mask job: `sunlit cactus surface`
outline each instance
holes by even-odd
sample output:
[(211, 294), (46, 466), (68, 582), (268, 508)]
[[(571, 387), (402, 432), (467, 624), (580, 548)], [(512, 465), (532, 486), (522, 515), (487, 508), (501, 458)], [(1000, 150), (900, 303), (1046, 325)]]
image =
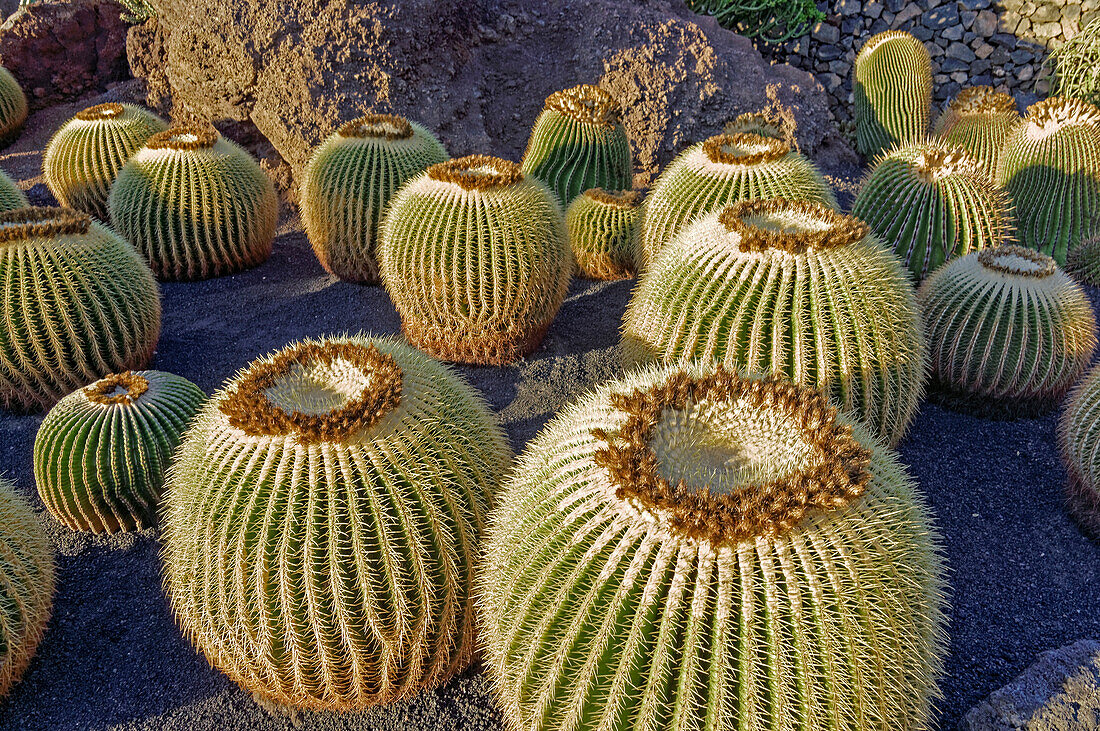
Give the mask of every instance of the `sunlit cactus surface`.
[(856, 145), (859, 152), (868, 157), (880, 155), (900, 143), (919, 142), (929, 131), (932, 96), (932, 73), (929, 53), (918, 39), (906, 32), (891, 30), (872, 36), (860, 49), (853, 67), (853, 84)]
[(632, 277), (634, 273), (638, 231), (640, 220), (639, 195), (635, 190), (611, 191), (595, 188), (586, 191), (574, 200), (566, 214), (566, 224), (575, 262), (579, 273), (584, 277), (601, 280), (614, 280)]
[(999, 157), (1006, 137), (1020, 119), (1015, 100), (1007, 93), (995, 91), (986, 85), (964, 88), (950, 103), (937, 120), (934, 127), (934, 134), (950, 145), (963, 147), (980, 161), (990, 175), (995, 176)]

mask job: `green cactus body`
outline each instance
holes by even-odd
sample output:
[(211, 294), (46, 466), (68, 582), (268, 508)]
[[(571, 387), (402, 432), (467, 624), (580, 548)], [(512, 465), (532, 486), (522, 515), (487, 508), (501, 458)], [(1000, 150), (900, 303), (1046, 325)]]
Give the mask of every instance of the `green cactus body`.
[(639, 253), (642, 265), (647, 266), (655, 260), (659, 251), (688, 223), (698, 215), (718, 211), (728, 205), (744, 200), (775, 198), (820, 202), (836, 209), (836, 200), (831, 189), (813, 163), (780, 140), (749, 134), (715, 136), (684, 151), (664, 170), (643, 203)]
[(361, 117), (344, 125), (318, 148), (306, 167), (300, 195), (302, 220), (314, 251), (325, 270), (342, 280), (373, 284), (380, 282), (375, 252), (377, 229), (384, 210), (394, 192), (408, 180), (433, 165), (444, 161), (449, 157), (442, 143), (427, 129), (401, 117), (374, 114)]
[(587, 190), (570, 204), (565, 220), (574, 259), (580, 274), (590, 279), (605, 280), (616, 280), (633, 277), (634, 271), (636, 244), (640, 210), (637, 204), (639, 196), (635, 191), (606, 191), (598, 188)]
[(278, 213), (278, 200), (272, 182), (248, 153), (209, 127), (188, 125), (174, 127), (155, 135), (124, 165), (112, 187), (108, 204), (112, 224), (145, 255), (158, 278), (169, 280), (194, 280), (226, 275), (261, 264), (271, 253)]
[(1002, 246), (974, 252), (941, 268), (924, 282), (916, 295), (922, 308), (931, 355), (933, 382), (948, 395), (948, 402), (966, 409), (994, 412), (1007, 410), (1019, 414), (1037, 413), (1054, 407), (1087, 367), (1097, 343), (1096, 324), (1090, 304), (1080, 287), (1055, 265), (1054, 259), (1020, 246)]
[(995, 177), (999, 158), (1006, 137), (1020, 119), (1014, 99), (1008, 94), (994, 91), (991, 87), (979, 86), (964, 89), (954, 98), (937, 120), (933, 132), (949, 145), (962, 147), (976, 157), (991, 176)]
[(379, 235), (379, 258), (382, 280), (402, 320), (402, 328), (410, 343), (435, 357), (456, 362), (501, 365), (525, 355), (538, 347), (564, 298), (573, 267), (568, 236), (561, 211), (546, 185), (523, 173), (515, 163), (477, 154), (439, 164), (408, 183), (393, 197)]
[(34, 472), (39, 494), (49, 511), (69, 528), (99, 533), (137, 530), (154, 525), (165, 472), (186, 427), (205, 399), (205, 394), (194, 384), (180, 376), (158, 371), (127, 372), (111, 375), (62, 399), (50, 410), (37, 433), (34, 446)]
[(0, 476), (0, 698), (4, 698), (21, 678), (33, 657), (44, 634), (52, 609), (55, 575), (51, 545), (32, 508), (18, 493), (11, 482)]
[(996, 185), (980, 163), (963, 149), (933, 139), (924, 142), (896, 147), (879, 160), (866, 179), (854, 202), (852, 215), (866, 222), (887, 247), (897, 255), (917, 283), (946, 261), (974, 250), (1010, 242), (1013, 235), (1011, 204), (1005, 191)]
[(28, 200), (25, 194), (14, 181), (4, 172), (0, 169), (0, 212), (5, 212), (29, 206)]
[(1070, 508), (1080, 525), (1093, 537), (1100, 537), (1100, 367), (1093, 367), (1070, 394), (1059, 423), (1058, 433), (1060, 453), (1068, 475), (1067, 485)]
[(930, 123), (932, 92), (932, 77), (930, 56), (921, 42), (908, 33), (900, 31), (885, 31), (870, 38), (858, 53), (853, 68), (853, 85), (857, 150), (867, 157), (878, 156), (896, 145), (921, 141), (927, 135)]
[(619, 107), (610, 94), (596, 86), (581, 85), (549, 95), (531, 133), (521, 165), (523, 173), (542, 180), (554, 192), (564, 211), (581, 192), (591, 188), (602, 188), (610, 190), (630, 189), (632, 185), (632, 160), (628, 138), (619, 117)]
[(62, 205), (85, 212), (103, 221), (108, 219), (107, 201), (111, 186), (124, 164), (154, 135), (167, 129), (168, 125), (164, 120), (146, 109), (130, 104), (104, 103), (82, 110), (58, 130), (48, 143), (43, 160), (43, 171), (48, 187)]
[(900, 441), (920, 405), (927, 371), (927, 354), (913, 290), (899, 264), (861, 222), (815, 203), (766, 200), (745, 202), (705, 216), (680, 233), (642, 276), (625, 313), (621, 351), (625, 364), (654, 362), (669, 363), (695, 359), (714, 360), (760, 372), (786, 376), (795, 382), (820, 388), (841, 407), (860, 416), (871, 429), (891, 444)]
[(932, 703), (946, 650), (942, 562), (928, 509), (898, 459), (854, 419), (837, 413), (815, 389), (696, 364), (639, 370), (585, 397), (553, 420), (518, 459), (490, 525), (478, 588), (484, 654), (501, 710), (516, 730), (753, 731), (904, 729), (915, 731), (932, 728)]
[(490, 504), (512, 457), (505, 437), (480, 395), (450, 369), (393, 339), (348, 337), (298, 343), (252, 364), (207, 402), (186, 435), (168, 475), (162, 517), (166, 585), (177, 619), (187, 636), (213, 664), (246, 689), (269, 701), (303, 708), (349, 710), (398, 700), (440, 683), (469, 664), (476, 646), (472, 579)]
[(1076, 100), (1051, 98), (1030, 106), (1026, 117), (1014, 127), (1005, 140), (997, 171), (998, 182), (1008, 190), (1015, 204), (1018, 234), (1022, 244), (1051, 256), (1062, 266), (1070, 250), (1095, 231), (1100, 213), (1100, 109)]
[(69, 392), (114, 372), (143, 367), (151, 358), (159, 336), (161, 309), (158, 289), (151, 271), (135, 249), (109, 229), (84, 214), (59, 208), (24, 208), (0, 214), (0, 286), (6, 294), (0, 304), (0, 406), (30, 410), (51, 406)]
[(0, 66), (0, 146), (11, 144), (19, 134), (28, 115), (28, 105), (26, 97), (18, 82), (6, 68)]
[(1093, 286), (1100, 286), (1100, 237), (1094, 236), (1087, 239), (1070, 251), (1068, 255), (1065, 270), (1078, 281)]

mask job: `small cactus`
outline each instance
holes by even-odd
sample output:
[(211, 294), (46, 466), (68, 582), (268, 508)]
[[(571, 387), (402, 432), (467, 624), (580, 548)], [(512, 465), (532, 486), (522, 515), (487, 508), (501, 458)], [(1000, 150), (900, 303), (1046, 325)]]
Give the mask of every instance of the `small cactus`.
[(6, 68), (0, 66), (0, 146), (6, 146), (15, 140), (18, 136), (28, 115), (28, 105), (26, 97), (18, 82)]
[(693, 360), (716, 360), (758, 372), (784, 375), (797, 383), (819, 387), (840, 406), (862, 418), (869, 427), (888, 442), (895, 445), (905, 433), (921, 402), (927, 367), (927, 354), (912, 288), (898, 264), (862, 222), (815, 203), (764, 200), (743, 202), (699, 219), (675, 238), (642, 275), (624, 316), (622, 355), (626, 364)]
[(446, 160), (448, 156), (443, 144), (425, 127), (394, 115), (370, 114), (348, 122), (321, 144), (306, 166), (300, 194), (302, 220), (314, 251), (325, 270), (342, 280), (376, 285), (380, 281), (375, 253), (377, 230), (383, 212), (394, 192), (408, 180), (432, 165)]
[(995, 177), (999, 158), (1005, 139), (1020, 118), (1014, 99), (1006, 93), (998, 92), (987, 86), (978, 86), (965, 88), (955, 97), (936, 121), (934, 133), (948, 145), (961, 146), (977, 158), (991, 176)]
[(522, 173), (517, 164), (489, 156), (475, 155), (436, 164), (404, 186), (392, 199), (379, 235), (379, 261), (383, 282), (401, 317), (403, 331), (411, 344), (438, 358), (457, 362), (500, 365), (511, 362), (537, 348), (563, 301), (573, 267), (568, 238), (561, 210), (544, 184)]
[(478, 587), (484, 654), (498, 702), (512, 730), (621, 729), (636, 731), (847, 729), (931, 729), (932, 706), (946, 653), (944, 564), (927, 505), (900, 461), (856, 420), (835, 410), (816, 389), (699, 364), (639, 370), (584, 397), (556, 418), (530, 443), (507, 480), (489, 530)]
[(43, 170), (47, 185), (61, 205), (85, 212), (103, 221), (108, 219), (107, 201), (111, 186), (124, 164), (152, 136), (167, 129), (168, 125), (164, 120), (146, 109), (130, 104), (106, 103), (83, 109), (57, 131), (47, 145), (43, 162)]
[(6, 294), (0, 302), (0, 406), (29, 410), (48, 407), (73, 390), (116, 371), (142, 367), (150, 360), (159, 335), (161, 310), (158, 289), (152, 273), (135, 249), (111, 230), (84, 214), (67, 209), (30, 207), (0, 214), (0, 287)]
[(159, 371), (129, 371), (108, 376), (63, 398), (50, 410), (38, 431), (34, 445), (34, 472), (39, 494), (49, 511), (69, 528), (99, 533), (137, 530), (154, 525), (165, 472), (185, 428), (206, 397), (196, 385), (179, 376)]
[(619, 116), (619, 107), (609, 93), (593, 85), (582, 85), (550, 94), (533, 128), (521, 165), (522, 172), (544, 182), (555, 194), (564, 211), (576, 197), (589, 188), (602, 188), (610, 190), (628, 189), (632, 187), (632, 161), (629, 142)]
[(1100, 365), (1092, 368), (1070, 394), (1059, 423), (1058, 438), (1062, 460), (1068, 474), (1068, 495), (1070, 508), (1081, 527), (1093, 537), (1100, 537)]
[(1088, 365), (1097, 343), (1095, 318), (1083, 290), (1058, 268), (1052, 258), (1020, 246), (1000, 246), (975, 252), (946, 265), (926, 279), (916, 295), (923, 309), (931, 355), (933, 382), (945, 394), (948, 404), (983, 413), (1007, 412), (1016, 415), (1040, 413), (1056, 405)]
[(300, 342), (251, 364), (203, 407), (184, 439), (169, 474), (162, 517), (166, 585), (179, 625), (212, 664), (264, 700), (303, 708), (349, 710), (395, 701), (440, 683), (468, 665), (476, 648), (472, 581), (491, 499), (512, 459), (507, 440), (482, 398), (451, 369), (392, 339), (346, 337)]
[(601, 280), (616, 280), (633, 277), (636, 242), (639, 220), (638, 193), (634, 191), (611, 191), (595, 188), (586, 191), (569, 206), (565, 219), (573, 254), (579, 273), (587, 278)]
[(1006, 137), (997, 172), (998, 182), (1008, 190), (1015, 202), (1019, 237), (1022, 244), (1053, 257), (1060, 265), (1064, 265), (1069, 251), (1095, 231), (1100, 213), (1100, 109), (1077, 100), (1050, 98), (1030, 106), (1027, 115)]
[(1100, 236), (1092, 236), (1071, 250), (1068, 255), (1065, 270), (1078, 281), (1091, 286), (1100, 286)]
[(684, 151), (661, 174), (643, 204), (640, 247), (641, 263), (647, 266), (654, 261), (662, 246), (671, 241), (678, 231), (698, 215), (719, 210), (738, 201), (780, 197), (792, 200), (803, 200), (823, 203), (834, 208), (838, 207), (833, 192), (813, 163), (783, 141), (752, 134), (717, 135)]
[(28, 200), (25, 194), (14, 181), (4, 172), (0, 169), (0, 212), (5, 212), (29, 206)]
[(932, 74), (930, 57), (923, 44), (909, 33), (898, 31), (885, 31), (870, 38), (859, 51), (853, 67), (853, 86), (857, 150), (866, 157), (878, 156), (898, 144), (918, 142), (924, 139), (929, 130), (932, 95)]
[(949, 260), (973, 250), (1010, 242), (1013, 234), (1011, 203), (1005, 191), (996, 185), (980, 163), (965, 150), (936, 140), (897, 146), (878, 161), (864, 182), (854, 202), (852, 215), (866, 222), (887, 247), (897, 255), (918, 283), (930, 272)]
[(124, 165), (111, 189), (108, 205), (113, 226), (145, 255), (157, 276), (166, 280), (194, 280), (226, 275), (264, 263), (271, 252), (278, 212), (278, 200), (271, 181), (248, 153), (212, 128), (199, 125), (181, 125), (156, 134)]

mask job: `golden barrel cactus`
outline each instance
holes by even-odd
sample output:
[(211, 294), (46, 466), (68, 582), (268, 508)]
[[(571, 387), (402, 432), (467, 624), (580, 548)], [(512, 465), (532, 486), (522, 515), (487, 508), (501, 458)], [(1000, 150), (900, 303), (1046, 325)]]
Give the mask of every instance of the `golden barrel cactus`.
[(639, 194), (633, 190), (615, 191), (594, 188), (586, 191), (575, 199), (566, 212), (565, 220), (574, 259), (579, 273), (586, 278), (601, 280), (615, 280), (633, 277), (638, 231), (640, 221)]
[(995, 177), (999, 158), (1006, 137), (1020, 119), (1015, 100), (1007, 93), (997, 92), (987, 85), (964, 88), (949, 104), (936, 121), (933, 132), (948, 145), (961, 146), (977, 158), (989, 174)]
[(856, 141), (857, 151), (868, 157), (878, 156), (896, 145), (922, 141), (929, 131), (933, 83), (930, 56), (922, 43), (909, 33), (891, 30), (872, 36), (860, 49), (853, 66), (853, 83)]

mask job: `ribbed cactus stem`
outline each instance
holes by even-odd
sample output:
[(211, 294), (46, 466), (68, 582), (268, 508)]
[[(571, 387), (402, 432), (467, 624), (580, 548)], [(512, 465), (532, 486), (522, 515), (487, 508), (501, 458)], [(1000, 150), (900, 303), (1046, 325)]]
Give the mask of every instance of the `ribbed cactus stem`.
[(1093, 367), (1073, 390), (1067, 399), (1065, 409), (1058, 425), (1058, 439), (1061, 458), (1068, 474), (1067, 493), (1071, 511), (1083, 529), (1094, 538), (1100, 538), (1100, 367)]
[(857, 150), (867, 157), (878, 156), (898, 144), (919, 142), (927, 135), (930, 123), (932, 88), (932, 77), (930, 56), (924, 46), (911, 34), (900, 31), (885, 31), (870, 38), (859, 51), (853, 67), (853, 85)]
[(0, 146), (6, 146), (15, 140), (18, 136), (28, 115), (29, 108), (25, 94), (12, 74), (5, 68), (0, 65)]
[(638, 205), (640, 194), (633, 190), (611, 191), (596, 188), (587, 190), (570, 205), (565, 219), (573, 254), (579, 273), (588, 278), (602, 280), (615, 280), (632, 277), (634, 272), (640, 210)]
[(951, 102), (937, 120), (933, 132), (947, 144), (962, 147), (976, 157), (991, 176), (995, 177), (999, 158), (1006, 137), (1020, 119), (1014, 99), (1009, 95), (986, 86), (964, 88)]
[(1100, 236), (1091, 236), (1070, 251), (1067, 257), (1066, 272), (1082, 283), (1094, 286), (1100, 286)]
[(5, 212), (29, 206), (28, 200), (25, 194), (19, 186), (4, 172), (0, 169), (0, 212)]

